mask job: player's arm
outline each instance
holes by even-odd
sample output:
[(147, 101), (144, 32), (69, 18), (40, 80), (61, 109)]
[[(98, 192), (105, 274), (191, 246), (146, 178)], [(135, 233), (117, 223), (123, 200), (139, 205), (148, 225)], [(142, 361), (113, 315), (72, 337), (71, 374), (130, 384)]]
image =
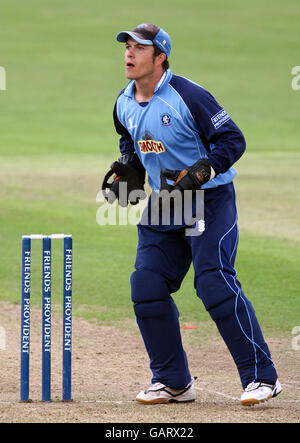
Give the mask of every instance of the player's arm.
[[(102, 186), (104, 196), (109, 203), (113, 203), (117, 199), (121, 206), (127, 206), (129, 202), (134, 205), (138, 203), (140, 199), (143, 199), (147, 196), (144, 190), (145, 178), (145, 170), (134, 150), (134, 144), (128, 131), (121, 123), (118, 118), (115, 104), (113, 115), (115, 128), (120, 137), (119, 145), (121, 155), (117, 161), (113, 162), (108, 172), (105, 176)], [(108, 184), (108, 179), (113, 175), (113, 182)], [(105, 191), (109, 188), (109, 192)]]
[(174, 186), (181, 190), (191, 189), (193, 190), (200, 189), (201, 186), (218, 174), (226, 172), (242, 155), (245, 151), (246, 145), (243, 134), (224, 109), (220, 106), (212, 95), (207, 91), (201, 87), (185, 79), (174, 77), (174, 82), (172, 85), (181, 96), (196, 124), (200, 136), (206, 151), (207, 158), (199, 160), (192, 166), (181, 171), (162, 169), (161, 174), (161, 178), (162, 188), (167, 188), (166, 181), (167, 178), (174, 181)]
[(192, 114), (199, 130), (199, 133), (207, 152), (207, 157), (216, 174), (223, 173), (227, 171), (243, 154), (246, 148), (246, 144), (245, 139), (241, 131), (231, 118), (224, 108), (222, 108), (211, 94), (206, 90), (201, 88), (190, 106)]

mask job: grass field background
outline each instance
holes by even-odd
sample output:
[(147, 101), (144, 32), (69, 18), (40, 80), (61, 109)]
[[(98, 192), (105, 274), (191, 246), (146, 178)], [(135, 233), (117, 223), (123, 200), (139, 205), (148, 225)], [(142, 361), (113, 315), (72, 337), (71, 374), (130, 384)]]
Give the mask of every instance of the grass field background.
[[(87, 0), (83, 3), (77, 0), (25, 1), (1, 0), (0, 27), (0, 65), (6, 69), (6, 90), (0, 93), (0, 299), (20, 303), (21, 235), (28, 233), (72, 232), (74, 239), (74, 314), (116, 324), (133, 315), (130, 297), (129, 276), (133, 269), (137, 239), (135, 226), (99, 226), (96, 222), (96, 213), (99, 206), (96, 198), (103, 175), (111, 163), (118, 155), (118, 138), (113, 129), (112, 110), (117, 95), (126, 83), (123, 62), (123, 47), (114, 40), (119, 30), (132, 29), (137, 23), (152, 22), (160, 25), (171, 34), (173, 46), (170, 62), (172, 71), (190, 78), (212, 92), (244, 132), (247, 142), (247, 152), (236, 166), (238, 173), (236, 181), (240, 223), (240, 241), (236, 264), (238, 275), (247, 296), (253, 303), (262, 324), (269, 334), (291, 333), (292, 328), (300, 323), (300, 284), (299, 275), (300, 253), (300, 156), (299, 152), (300, 138), (299, 111), (300, 92), (292, 89), (291, 67), (299, 65), (300, 5), (298, 0), (279, 1), (255, 0), (251, 2), (206, 0), (137, 2)], [(174, 298), (180, 309), (183, 322), (209, 321), (208, 315), (194, 293), (192, 270)], [(62, 244), (53, 241), (53, 292), (55, 304), (61, 304)], [(32, 299), (34, 304), (40, 304), (41, 244), (33, 241), (33, 266)]]

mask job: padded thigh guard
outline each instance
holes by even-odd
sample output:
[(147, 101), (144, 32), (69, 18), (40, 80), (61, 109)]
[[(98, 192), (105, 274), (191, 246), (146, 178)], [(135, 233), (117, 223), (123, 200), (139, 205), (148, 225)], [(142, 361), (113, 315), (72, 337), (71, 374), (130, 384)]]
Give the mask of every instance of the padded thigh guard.
[(150, 318), (168, 316), (170, 312), (175, 310), (177, 319), (179, 314), (175, 304), (171, 296), (165, 279), (158, 273), (143, 269), (134, 271), (131, 276), (131, 281), (132, 299), (134, 306), (135, 313), (138, 318)]

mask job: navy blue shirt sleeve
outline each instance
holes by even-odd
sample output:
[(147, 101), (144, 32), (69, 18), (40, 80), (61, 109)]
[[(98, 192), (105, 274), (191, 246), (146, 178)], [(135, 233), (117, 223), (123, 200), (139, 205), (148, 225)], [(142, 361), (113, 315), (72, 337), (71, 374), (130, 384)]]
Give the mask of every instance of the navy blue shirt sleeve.
[(126, 128), (122, 125), (118, 118), (117, 113), (117, 102), (116, 102), (114, 107), (113, 114), (113, 118), (116, 131), (120, 136), (119, 147), (120, 145), (120, 151), (122, 155), (134, 153), (135, 151), (134, 147), (134, 143), (129, 133)]
[(221, 107), (210, 93), (200, 86), (180, 76), (173, 75), (170, 84), (178, 93), (188, 108), (194, 120), (199, 131), (199, 134), (206, 149), (208, 159), (217, 174), (225, 172), (241, 157), (245, 150), (246, 146), (245, 140), (241, 131), (222, 107)]

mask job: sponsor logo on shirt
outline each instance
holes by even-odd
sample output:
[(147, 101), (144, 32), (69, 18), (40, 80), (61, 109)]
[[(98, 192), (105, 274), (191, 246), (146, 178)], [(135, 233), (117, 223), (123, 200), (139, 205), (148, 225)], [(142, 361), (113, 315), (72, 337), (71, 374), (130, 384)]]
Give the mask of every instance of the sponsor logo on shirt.
[(156, 141), (151, 139), (149, 140), (139, 140), (138, 143), (141, 153), (146, 154), (152, 153), (159, 154), (165, 152), (165, 148), (162, 142), (160, 141)]
[(220, 127), (227, 121), (231, 118), (228, 114), (223, 108), (221, 111), (220, 111), (211, 118), (212, 123), (215, 129), (217, 129)]

